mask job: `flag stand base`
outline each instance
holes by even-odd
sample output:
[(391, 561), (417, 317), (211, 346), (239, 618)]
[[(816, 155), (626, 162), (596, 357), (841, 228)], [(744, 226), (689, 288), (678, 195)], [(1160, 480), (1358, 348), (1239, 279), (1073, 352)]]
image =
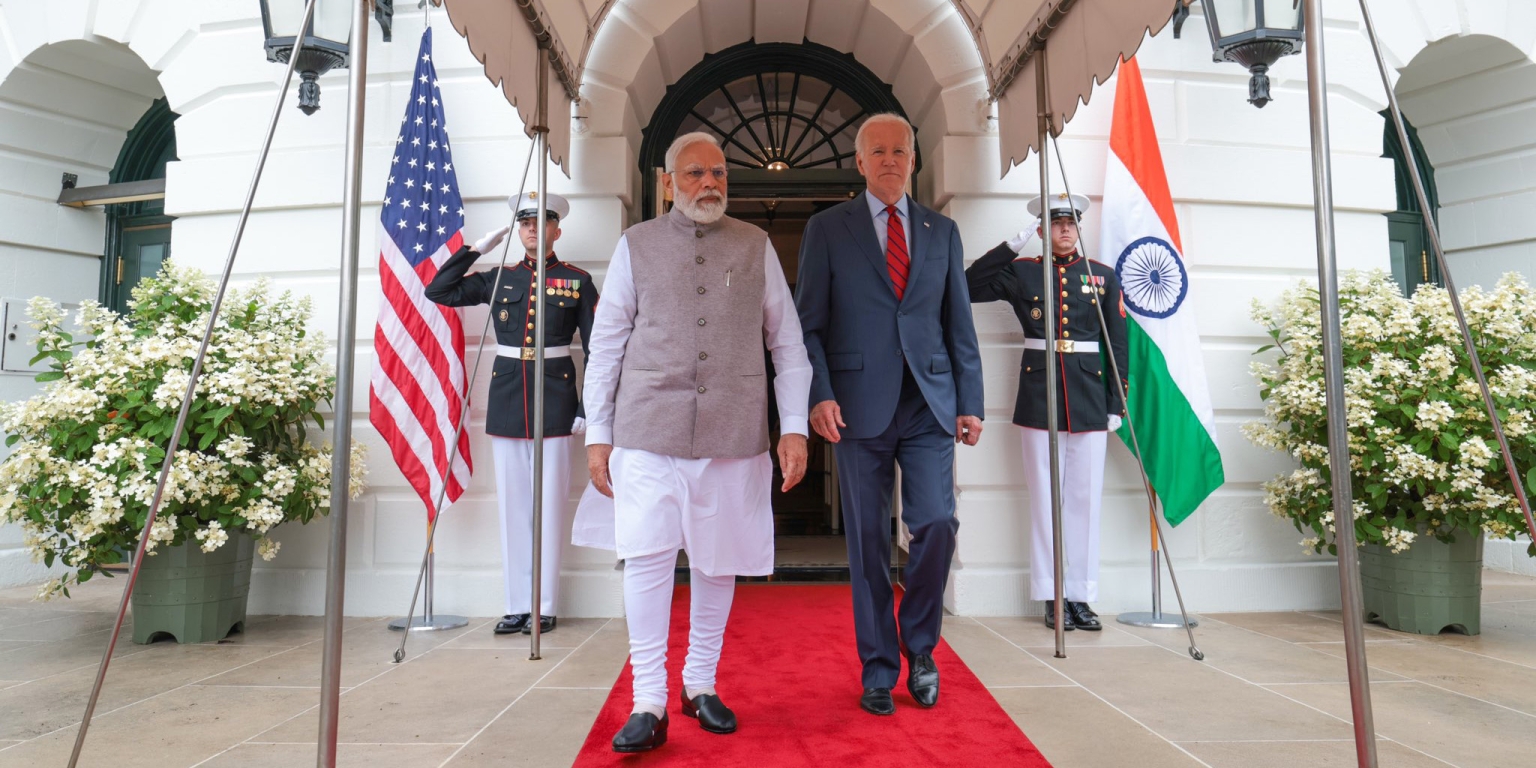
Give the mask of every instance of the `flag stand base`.
[(1187, 625), (1179, 615), (1175, 614), (1147, 612), (1120, 613), (1117, 617), (1118, 622), (1127, 625), (1148, 628), (1171, 629), (1180, 629), (1198, 626), (1198, 621), (1192, 618), (1188, 620)]
[[(438, 614), (431, 617), (412, 617), (409, 621), (409, 629), (414, 632), (423, 631), (439, 631), (459, 628), (468, 625), (468, 618), (463, 616)], [(388, 629), (395, 631), (404, 631), (407, 627), (407, 619), (402, 617), (389, 622)]]

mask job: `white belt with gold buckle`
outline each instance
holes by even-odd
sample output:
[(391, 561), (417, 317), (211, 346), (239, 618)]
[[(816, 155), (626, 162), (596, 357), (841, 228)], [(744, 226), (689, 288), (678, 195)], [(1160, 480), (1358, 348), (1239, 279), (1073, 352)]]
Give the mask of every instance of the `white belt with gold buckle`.
[[(1056, 340), (1054, 347), (1055, 352), (1066, 354), (1077, 353), (1098, 353), (1100, 349), (1099, 341), (1079, 341), (1067, 339)], [(1024, 348), (1043, 351), (1047, 349), (1047, 342), (1042, 339), (1027, 338), (1024, 342)]]
[[(498, 356), (528, 361), (535, 361), (535, 347), (516, 347), (497, 345)], [(564, 357), (569, 357), (571, 353), (571, 347), (567, 345), (545, 347), (544, 354), (546, 359)]]

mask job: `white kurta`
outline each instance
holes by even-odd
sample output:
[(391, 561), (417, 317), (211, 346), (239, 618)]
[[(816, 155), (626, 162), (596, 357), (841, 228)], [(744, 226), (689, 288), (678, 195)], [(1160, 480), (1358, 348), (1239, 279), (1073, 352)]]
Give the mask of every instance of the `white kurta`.
[[(690, 564), (709, 575), (766, 575), (772, 572), (771, 461), (767, 453), (745, 459), (682, 459), (634, 449), (616, 449), (609, 463), (616, 497), (613, 503), (589, 489), (578, 508), (572, 541), (578, 545), (614, 548), (621, 559), (682, 547), (689, 553)], [(588, 419), (587, 445), (611, 444), (615, 402), (623, 358), (639, 310), (626, 238), (621, 238), (609, 267), (590, 338), (583, 397)], [(812, 374), (797, 313), (775, 250), (765, 241), (763, 337), (775, 369), (774, 385), (781, 433), (808, 435), (809, 392)]]

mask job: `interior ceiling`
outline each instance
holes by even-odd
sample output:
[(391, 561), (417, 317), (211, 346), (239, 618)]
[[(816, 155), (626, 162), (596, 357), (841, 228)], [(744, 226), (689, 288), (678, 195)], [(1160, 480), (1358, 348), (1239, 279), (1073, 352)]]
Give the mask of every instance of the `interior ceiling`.
[[(982, 99), (998, 99), (1003, 170), (1022, 159), (1035, 142), (1033, 55), (1020, 56), (1046, 35), (1053, 39), (1048, 92), (1058, 131), (1096, 84), (1110, 76), (1122, 55), (1130, 57), (1148, 32), (1155, 33), (1169, 20), (1173, 4), (1167, 0), (433, 0), (446, 6), (455, 26), (527, 121), (532, 115), (527, 86), (532, 34), (511, 28), (513, 20), (526, 24), (520, 5), (529, 5), (553, 34), (552, 44), (585, 99), (590, 83), (626, 92), (634, 121), (643, 126), (667, 86), (708, 54), (745, 41), (797, 43), (808, 39), (852, 54), (894, 87), (908, 114), (922, 128), (956, 129), (948, 118), (977, 113)], [(569, 138), (551, 135), (551, 148), (563, 159)], [(1000, 82), (1012, 93), (996, 93)]]

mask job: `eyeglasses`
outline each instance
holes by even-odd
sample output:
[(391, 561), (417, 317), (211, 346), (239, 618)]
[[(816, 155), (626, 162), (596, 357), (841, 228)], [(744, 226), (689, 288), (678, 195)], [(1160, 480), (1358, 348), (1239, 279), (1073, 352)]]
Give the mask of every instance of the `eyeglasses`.
[(723, 182), (727, 179), (728, 173), (727, 169), (723, 166), (717, 166), (711, 169), (693, 168), (686, 169), (679, 173), (692, 183), (698, 183), (702, 181), (707, 173), (711, 175), (716, 182)]

